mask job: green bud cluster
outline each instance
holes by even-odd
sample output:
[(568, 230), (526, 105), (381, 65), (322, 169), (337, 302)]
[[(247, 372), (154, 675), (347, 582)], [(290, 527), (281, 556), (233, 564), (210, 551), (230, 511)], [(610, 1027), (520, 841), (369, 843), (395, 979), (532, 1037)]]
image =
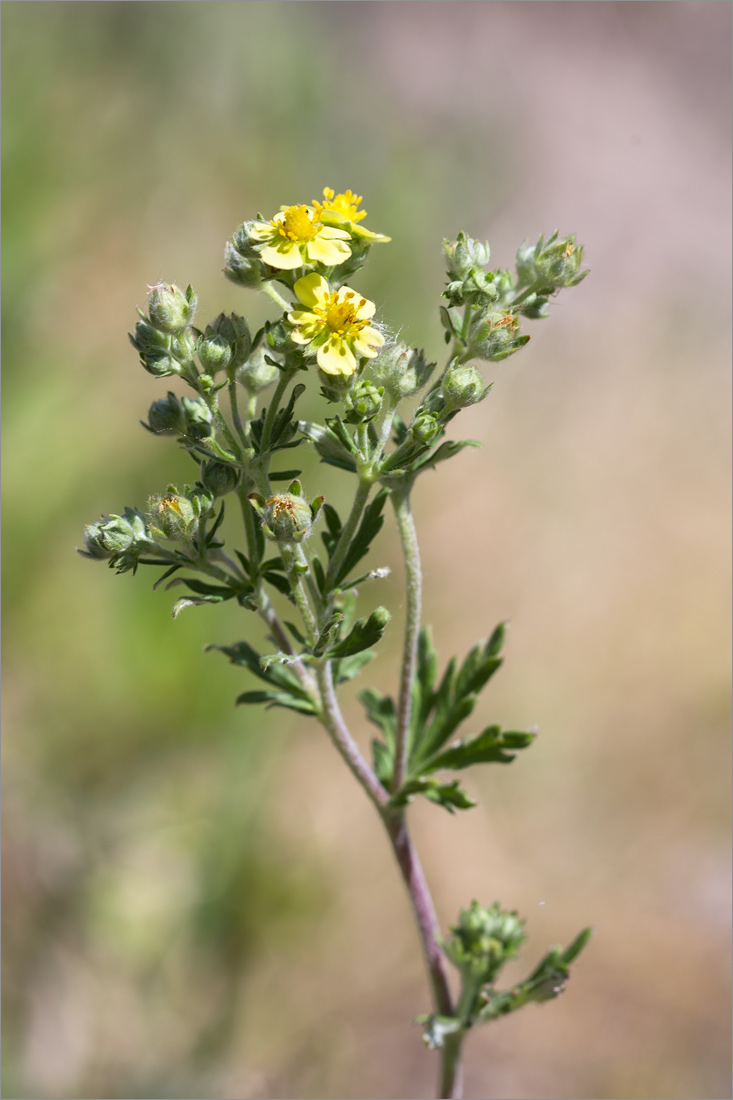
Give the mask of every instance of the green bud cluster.
[(99, 560), (106, 560), (121, 573), (136, 568), (138, 558), (141, 552), (151, 546), (145, 518), (138, 510), (127, 507), (124, 511), (124, 516), (114, 515), (104, 517), (96, 523), (86, 525), (84, 533), (84, 549), (80, 551), (82, 556)]
[(444, 952), (470, 983), (478, 985), (491, 984), (507, 960), (516, 956), (519, 948), (526, 939), (523, 921), (515, 911), (502, 910), (496, 902), (486, 909), (474, 900), (469, 908), (460, 911), (458, 924), (451, 928), (451, 935), (443, 945)]
[(135, 334), (129, 334), (130, 341), (139, 353), (141, 364), (151, 374), (158, 377), (184, 373), (194, 354), (196, 347), (195, 337), (187, 328), (195, 313), (197, 297), (189, 285), (185, 293), (173, 284), (161, 284), (152, 288), (148, 302), (149, 317), (138, 309), (140, 320), (136, 323)]

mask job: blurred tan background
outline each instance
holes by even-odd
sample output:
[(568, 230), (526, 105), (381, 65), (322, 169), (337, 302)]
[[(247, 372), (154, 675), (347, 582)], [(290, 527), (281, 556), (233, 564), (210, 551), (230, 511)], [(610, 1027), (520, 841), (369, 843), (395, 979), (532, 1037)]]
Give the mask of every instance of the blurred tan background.
[[(172, 622), (170, 594), (150, 592), (151, 574), (118, 576), (75, 555), (84, 524), (192, 475), (190, 461), (137, 425), (169, 385), (142, 372), (126, 336), (149, 285), (162, 278), (195, 284), (203, 324), (221, 310), (241, 310), (256, 324), (270, 311), (221, 277), (223, 243), (240, 221), (334, 187), (363, 193), (371, 227), (392, 236), (359, 279), (386, 322), (437, 357), (444, 353), (437, 313), (443, 282), (441, 239), (463, 230), (491, 241), (495, 266), (510, 266), (520, 240), (559, 228), (584, 242), (592, 276), (559, 299), (523, 354), (486, 370), (493, 394), (452, 426), (483, 443), (422, 480), (415, 495), (427, 584), (426, 611), (444, 661), (507, 618), (512, 625), (506, 665), (482, 700), (475, 722), (541, 727), (538, 745), (508, 768), (481, 769), (466, 780), (481, 806), (455, 820), (430, 805), (414, 807), (413, 822), (444, 926), (474, 897), (520, 909), (531, 934), (516, 975), (589, 922), (598, 932), (561, 999), (487, 1027), (467, 1043), (467, 1098), (730, 1097), (729, 523), (731, 6), (721, 3), (172, 2), (3, 4), (4, 483), (4, 1097), (430, 1097), (437, 1065), (411, 1021), (429, 1002), (409, 909), (377, 820), (314, 723), (232, 706), (251, 681), (202, 646), (262, 634), (241, 610), (198, 608)], [(391, 687), (399, 644), (401, 569), (391, 522), (376, 555), (395, 572), (377, 594), (396, 614), (389, 642), (363, 682)], [(320, 467), (306, 478), (307, 491), (346, 501), (347, 476)], [(346, 703), (362, 745), (370, 738), (356, 703)]]

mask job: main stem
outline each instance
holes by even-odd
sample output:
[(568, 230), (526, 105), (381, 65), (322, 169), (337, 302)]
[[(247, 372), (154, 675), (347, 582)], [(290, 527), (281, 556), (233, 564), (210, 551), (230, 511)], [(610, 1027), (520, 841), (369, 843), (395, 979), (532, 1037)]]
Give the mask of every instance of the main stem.
[[(416, 671), (418, 642), (420, 628), (422, 575), (417, 534), (410, 506), (411, 483), (392, 490), (391, 496), (403, 551), (406, 575), (407, 601), (403, 655), (398, 699), (393, 790), (398, 791), (406, 778), (410, 740), (412, 693)], [(428, 886), (407, 827), (403, 808), (384, 821), (409, 894), (422, 942), (437, 1014), (453, 1017), (454, 1011), (444, 957), (439, 941), (440, 929)], [(464, 1032), (447, 1035), (442, 1047), (438, 1097), (442, 1100), (459, 1100), (462, 1095), (462, 1075), (461, 1052)]]

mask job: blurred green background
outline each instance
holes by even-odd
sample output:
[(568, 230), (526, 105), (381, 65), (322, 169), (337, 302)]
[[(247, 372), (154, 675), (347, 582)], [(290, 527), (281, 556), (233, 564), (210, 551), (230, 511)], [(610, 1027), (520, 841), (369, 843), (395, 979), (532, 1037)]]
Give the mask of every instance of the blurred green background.
[[(317, 727), (302, 719), (233, 709), (234, 696), (252, 683), (202, 646), (261, 636), (245, 612), (203, 607), (171, 620), (171, 595), (151, 591), (149, 574), (117, 576), (73, 553), (85, 524), (192, 473), (172, 444), (144, 433), (137, 422), (169, 385), (144, 374), (126, 337), (149, 285), (163, 278), (197, 287), (202, 322), (235, 308), (257, 323), (272, 311), (222, 278), (223, 243), (241, 220), (319, 195), (324, 185), (363, 193), (370, 227), (390, 235), (359, 280), (388, 324), (440, 356), (441, 239), (462, 230), (491, 241), (496, 266), (510, 266), (519, 241), (558, 228), (584, 242), (592, 277), (561, 297), (522, 355), (486, 370), (495, 385), (489, 401), (463, 414), (456, 432), (484, 443), (422, 479), (415, 497), (427, 585), (426, 610), (444, 660), (509, 618), (508, 660), (476, 718), (542, 728), (537, 747), (510, 767), (468, 777), (481, 806), (456, 820), (426, 804), (412, 814), (444, 928), (472, 897), (516, 907), (529, 918), (523, 968), (588, 922), (598, 930), (563, 999), (485, 1028), (467, 1044), (466, 1097), (730, 1097), (729, 536), (731, 6), (720, 3), (171, 2), (3, 3), (4, 485), (4, 1097), (429, 1097), (436, 1067), (411, 1021), (429, 1002), (410, 912), (378, 822)], [(399, 646), (402, 576), (391, 522), (377, 543), (377, 561), (395, 570), (378, 594), (397, 616), (369, 680), (390, 687)], [(321, 466), (306, 477), (307, 492), (344, 502), (349, 479)], [(351, 692), (346, 708), (362, 745), (369, 736)]]

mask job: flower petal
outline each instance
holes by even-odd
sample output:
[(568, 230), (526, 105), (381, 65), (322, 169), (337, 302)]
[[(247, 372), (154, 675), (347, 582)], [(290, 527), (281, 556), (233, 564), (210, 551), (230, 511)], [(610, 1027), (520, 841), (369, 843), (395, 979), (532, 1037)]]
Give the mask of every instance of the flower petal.
[(355, 372), (357, 364), (354, 356), (345, 339), (333, 338), (318, 350), (317, 357), (318, 366), (326, 374), (348, 377)]
[(356, 237), (360, 237), (368, 241), (386, 243), (391, 241), (391, 237), (379, 233), (375, 233), (352, 222), (349, 226), (352, 235)]
[(271, 240), (273, 236), (278, 232), (269, 222), (253, 221), (247, 228), (247, 234), (252, 240), (259, 241), (266, 241)]
[(261, 256), (264, 262), (275, 268), (289, 270), (302, 266), (304, 262), (297, 243), (281, 238), (276, 246), (271, 244), (262, 249)]
[(297, 280), (294, 285), (294, 292), (302, 304), (310, 307), (319, 306), (323, 307), (329, 296), (329, 285), (323, 276), (316, 272), (312, 272)]
[[(331, 266), (342, 263), (351, 256), (351, 249), (340, 239), (328, 239), (324, 237), (325, 229), (307, 243), (307, 253), (310, 261), (318, 261), (326, 265)], [(349, 234), (343, 234), (348, 238)]]
[(350, 236), (349, 232), (337, 228), (324, 225), (321, 229), (318, 235), (323, 239), (336, 240), (348, 240)]
[(378, 352), (374, 349), (381, 347), (385, 341), (383, 335), (376, 329), (370, 326), (365, 326), (356, 336), (354, 340), (354, 347), (358, 354), (365, 357), (372, 358), (376, 356)]

